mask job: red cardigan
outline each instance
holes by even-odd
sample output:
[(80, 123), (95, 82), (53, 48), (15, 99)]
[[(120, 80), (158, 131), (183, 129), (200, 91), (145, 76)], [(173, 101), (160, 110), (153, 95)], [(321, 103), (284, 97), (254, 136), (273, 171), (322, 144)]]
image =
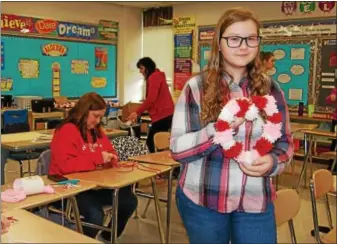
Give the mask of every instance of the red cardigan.
[(98, 138), (95, 144), (92, 143), (92, 138), (91, 133), (88, 132), (88, 143), (85, 143), (78, 128), (73, 123), (67, 123), (58, 130), (56, 130), (51, 143), (51, 159), (49, 171), (50, 175), (58, 174), (62, 175), (84, 171), (91, 171), (96, 169), (96, 166), (103, 163), (102, 151), (107, 151), (117, 155), (115, 150), (106, 135), (102, 131), (102, 138)]
[(174, 109), (174, 103), (167, 84), (166, 81), (166, 77), (164, 73), (157, 69), (155, 72), (150, 75), (146, 83), (146, 88), (147, 94), (146, 99), (136, 112), (139, 117), (142, 113), (147, 110), (151, 118), (152, 122), (155, 122), (171, 115), (173, 115)]

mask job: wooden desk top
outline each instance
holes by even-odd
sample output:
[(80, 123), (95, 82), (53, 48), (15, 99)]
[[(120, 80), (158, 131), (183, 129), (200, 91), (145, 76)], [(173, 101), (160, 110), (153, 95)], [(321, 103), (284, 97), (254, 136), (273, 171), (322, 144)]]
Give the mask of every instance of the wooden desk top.
[(63, 118), (64, 116), (64, 112), (62, 111), (56, 111), (54, 112), (48, 112), (40, 113), (32, 112), (31, 115), (34, 119), (43, 118), (60, 118), (58, 117)]
[(330, 138), (337, 138), (337, 133), (335, 132), (333, 132), (320, 130), (313, 129), (315, 130), (304, 130), (303, 132), (309, 135), (316, 136), (320, 136)]
[[(14, 203), (9, 203), (1, 201), (1, 206), (2, 210), (7, 209), (27, 209), (36, 207), (51, 203), (57, 201), (61, 200), (62, 198), (66, 198), (91, 189), (95, 189), (96, 185), (90, 182), (80, 181), (78, 185), (81, 187), (72, 187), (68, 189), (62, 186), (52, 186), (55, 190), (55, 194), (49, 194), (45, 193), (27, 196), (27, 198), (22, 201)], [(42, 177), (46, 185), (50, 184), (54, 184), (56, 183), (50, 180), (45, 176)], [(1, 192), (9, 188), (12, 188), (13, 184), (1, 185)]]
[(47, 220), (25, 210), (16, 209), (4, 212), (3, 215), (7, 217), (12, 216), (19, 221), (12, 223), (8, 230), (8, 232), (1, 235), (1, 243), (101, 243), (97, 240), (93, 239), (67, 228)]
[(129, 160), (133, 160), (135, 161), (142, 162), (150, 164), (154, 164), (172, 166), (178, 166), (181, 164), (171, 158), (170, 153), (169, 151), (161, 151), (163, 152), (150, 153), (150, 154), (135, 156), (129, 158)]
[[(112, 189), (116, 189), (133, 184), (137, 182), (154, 176), (168, 171), (172, 168), (171, 167), (162, 165), (138, 164), (140, 168), (134, 167), (132, 171), (131, 168), (123, 168), (123, 167), (98, 170), (93, 171), (89, 172), (77, 173), (66, 175), (67, 178), (72, 179), (78, 179), (84, 181), (88, 181), (93, 183), (100, 187), (108, 188)], [(132, 164), (131, 162), (120, 162), (121, 165)], [(149, 167), (150, 169), (156, 169), (156, 171), (150, 171)]]
[[(30, 149), (48, 148), (52, 138), (54, 130), (43, 130), (39, 131), (34, 131), (19, 133), (1, 135), (1, 146), (10, 151), (14, 151), (15, 152), (20, 151), (24, 151)], [(108, 138), (114, 138), (120, 136), (124, 136), (128, 135), (128, 131), (113, 129), (104, 129), (106, 134)]]
[(300, 132), (304, 130), (312, 130), (317, 128), (318, 126), (318, 124), (311, 124), (295, 123), (291, 122), (290, 124), (291, 130), (292, 133), (299, 132)]
[(306, 114), (302, 116), (298, 116), (298, 114), (292, 113), (290, 113), (290, 119), (293, 120), (303, 120), (307, 121), (322, 122), (327, 122), (331, 123), (331, 119), (324, 118), (320, 118), (310, 117)]

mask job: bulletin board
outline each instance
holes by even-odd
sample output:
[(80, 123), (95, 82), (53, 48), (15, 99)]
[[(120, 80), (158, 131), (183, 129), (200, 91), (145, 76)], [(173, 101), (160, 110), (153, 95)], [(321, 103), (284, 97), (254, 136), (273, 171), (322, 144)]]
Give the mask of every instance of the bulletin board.
[[(2, 82), (12, 81), (12, 89), (2, 89), (2, 94), (10, 94), (17, 96), (27, 95), (32, 96), (53, 97), (55, 89), (59, 89), (60, 96), (73, 97), (79, 97), (88, 92), (96, 92), (101, 95), (107, 97), (116, 97), (117, 88), (116, 73), (116, 65), (117, 55), (116, 45), (91, 43), (87, 42), (63, 41), (51, 39), (2, 35), (1, 46), (2, 52), (1, 60), (4, 65), (2, 65)], [(43, 47), (49, 44), (63, 47), (67, 50), (58, 48), (58, 52), (63, 52), (61, 56), (48, 55), (43, 52)], [(102, 60), (97, 58), (97, 52), (105, 52), (104, 66), (100, 65)]]
[(331, 93), (332, 89), (337, 86), (337, 57), (336, 47), (337, 43), (336, 40), (336, 36), (332, 36), (330, 37), (320, 38), (318, 46), (317, 59), (317, 66), (316, 87), (315, 92), (316, 90), (316, 108), (323, 112), (332, 112), (336, 106), (335, 104), (328, 105), (325, 100), (327, 96)]
[(284, 93), (288, 105), (297, 107), (300, 102), (304, 102), (305, 107), (308, 103), (308, 98), (313, 96), (313, 81), (312, 77), (314, 54), (311, 50), (313, 50), (316, 44), (316, 40), (300, 39), (291, 38), (287, 39), (282, 39), (268, 40), (263, 42), (261, 48), (264, 51), (269, 51), (273, 53), (275, 58), (275, 68), (267, 73), (275, 80), (277, 81)]

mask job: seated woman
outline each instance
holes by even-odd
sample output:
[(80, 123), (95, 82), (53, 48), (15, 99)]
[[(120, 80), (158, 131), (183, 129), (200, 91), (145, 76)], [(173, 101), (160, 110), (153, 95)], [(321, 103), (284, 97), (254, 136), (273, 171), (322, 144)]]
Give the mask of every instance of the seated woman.
[[(57, 174), (64, 175), (77, 172), (86, 171), (92, 171), (99, 167), (109, 164), (114, 165), (118, 165), (118, 158), (113, 146), (103, 131), (100, 126), (100, 121), (106, 110), (106, 104), (103, 98), (96, 93), (89, 93), (82, 96), (77, 103), (74, 108), (70, 110), (67, 118), (56, 128), (51, 145), (51, 160), (49, 174), (53, 175)], [(76, 196), (80, 213), (84, 217), (86, 222), (92, 223), (98, 225), (102, 225), (104, 215), (103, 206), (108, 205), (112, 205), (112, 192), (108, 189), (102, 189), (98, 190), (92, 190), (81, 193)], [(121, 235), (129, 219), (137, 206), (137, 197), (132, 193), (131, 186), (127, 186), (119, 190), (118, 201), (118, 225), (117, 236)], [(95, 238), (97, 234), (98, 230), (93, 228), (83, 226), (83, 230), (85, 235)], [(111, 232), (103, 232), (102, 237), (107, 240), (110, 240)]]

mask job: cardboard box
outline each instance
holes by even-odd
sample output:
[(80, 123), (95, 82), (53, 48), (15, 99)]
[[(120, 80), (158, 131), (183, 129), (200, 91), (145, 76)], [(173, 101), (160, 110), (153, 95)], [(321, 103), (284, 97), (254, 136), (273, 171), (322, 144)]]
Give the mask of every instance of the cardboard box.
[(141, 103), (130, 102), (126, 104), (122, 107), (122, 122), (126, 122), (129, 115), (137, 110), (141, 105)]

